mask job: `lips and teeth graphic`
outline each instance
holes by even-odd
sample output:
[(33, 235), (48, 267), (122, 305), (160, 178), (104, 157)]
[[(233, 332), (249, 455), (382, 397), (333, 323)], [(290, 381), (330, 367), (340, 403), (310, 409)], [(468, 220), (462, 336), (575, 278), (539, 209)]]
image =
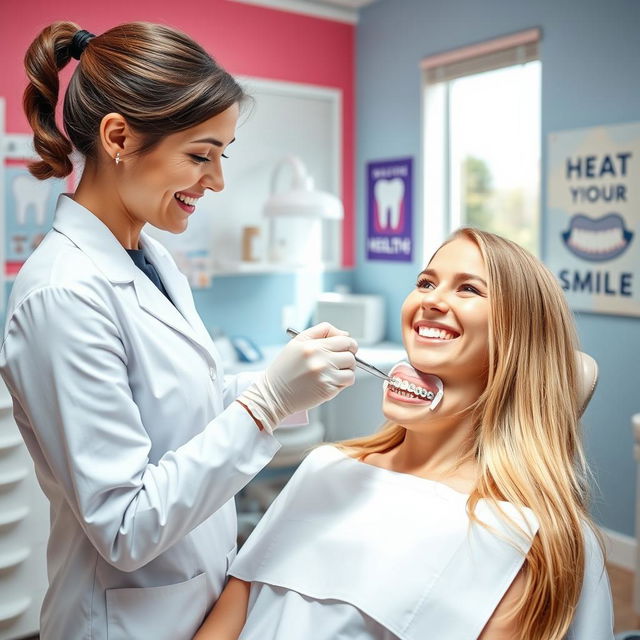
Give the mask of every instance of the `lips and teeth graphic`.
[(625, 220), (619, 213), (609, 213), (596, 219), (580, 213), (573, 215), (569, 222), (569, 228), (561, 234), (566, 247), (575, 255), (582, 259), (592, 261), (606, 261), (617, 257), (626, 251), (629, 246), (634, 235), (634, 232), (626, 228)]

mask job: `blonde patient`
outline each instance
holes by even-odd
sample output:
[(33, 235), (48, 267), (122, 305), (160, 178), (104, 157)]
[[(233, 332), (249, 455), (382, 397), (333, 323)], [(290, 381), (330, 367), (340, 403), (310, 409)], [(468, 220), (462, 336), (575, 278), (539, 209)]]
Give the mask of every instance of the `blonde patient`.
[(385, 384), (383, 410), (388, 422), (378, 434), (316, 449), (308, 456), (258, 526), (230, 568), (230, 581), (196, 636), (196, 640), (396, 640), (526, 640), (604, 640), (613, 638), (610, 590), (600, 545), (588, 512), (588, 479), (579, 424), (577, 341), (571, 314), (552, 274), (537, 259), (517, 245), (494, 234), (462, 228), (437, 250), (404, 302), (401, 313), (402, 335), (409, 362), (397, 365), (391, 374), (407, 382), (399, 388)]

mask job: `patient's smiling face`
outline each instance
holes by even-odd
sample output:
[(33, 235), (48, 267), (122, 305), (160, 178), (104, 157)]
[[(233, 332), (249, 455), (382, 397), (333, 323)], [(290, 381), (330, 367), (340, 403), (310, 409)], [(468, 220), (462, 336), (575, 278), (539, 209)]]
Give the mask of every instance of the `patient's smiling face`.
[[(444, 397), (436, 412), (461, 409), (477, 399), (485, 385), (489, 356), (488, 344), (490, 307), (487, 270), (480, 251), (474, 242), (464, 237), (458, 237), (441, 247), (426, 268), (418, 277), (416, 286), (403, 303), (401, 315), (403, 341), (414, 372), (400, 368), (395, 374), (410, 381), (421, 377), (427, 383), (422, 373), (436, 375), (444, 384)], [(387, 418), (401, 423), (428, 417), (430, 412), (428, 401), (420, 402), (386, 390), (383, 409)]]

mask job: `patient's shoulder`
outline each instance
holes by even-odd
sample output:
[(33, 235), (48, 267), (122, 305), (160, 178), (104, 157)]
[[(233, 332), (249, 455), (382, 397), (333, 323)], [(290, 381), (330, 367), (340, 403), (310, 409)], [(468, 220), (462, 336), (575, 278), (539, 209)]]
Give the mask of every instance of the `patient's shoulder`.
[(299, 478), (306, 476), (327, 473), (333, 474), (341, 470), (344, 471), (349, 469), (352, 462), (358, 458), (358, 452), (356, 449), (332, 444), (322, 444), (309, 451), (297, 470), (295, 475)]
[(328, 466), (333, 463), (345, 459), (348, 455), (344, 448), (331, 444), (323, 444), (316, 447), (309, 452), (300, 466), (300, 470), (314, 470)]

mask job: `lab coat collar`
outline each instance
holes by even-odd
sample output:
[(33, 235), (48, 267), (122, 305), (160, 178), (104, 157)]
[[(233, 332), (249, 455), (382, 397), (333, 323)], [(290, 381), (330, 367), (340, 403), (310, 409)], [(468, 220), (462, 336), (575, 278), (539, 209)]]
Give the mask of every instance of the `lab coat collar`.
[(113, 283), (128, 283), (134, 281), (139, 270), (133, 262), (122, 245), (118, 241), (110, 230), (97, 216), (75, 201), (70, 194), (61, 194), (58, 198), (53, 225), (54, 229), (66, 236), (93, 261), (103, 274)]
[[(190, 287), (187, 278), (177, 268), (168, 251), (156, 240), (145, 233), (141, 231), (140, 240), (140, 245), (149, 260), (153, 263), (168, 294), (182, 318), (186, 319), (191, 329), (195, 332), (197, 341), (210, 353), (215, 350), (214, 344), (209, 334), (206, 330), (194, 305)], [(148, 311), (155, 315), (162, 312), (167, 301), (163, 294), (158, 296), (159, 291), (146, 276), (145, 279), (152, 286), (153, 292), (146, 287), (144, 291), (140, 288), (136, 287), (140, 304)]]
[(173, 304), (164, 295), (137, 266), (110, 230), (100, 219), (87, 209), (73, 200), (70, 194), (61, 194), (58, 199), (53, 227), (66, 236), (92, 260), (109, 281), (115, 284), (133, 283), (140, 307), (194, 342), (205, 352), (212, 365), (215, 361), (211, 351), (213, 344), (202, 324), (191, 301), (188, 282), (175, 266), (166, 251), (146, 234), (141, 233), (141, 245), (145, 253), (156, 268)]

